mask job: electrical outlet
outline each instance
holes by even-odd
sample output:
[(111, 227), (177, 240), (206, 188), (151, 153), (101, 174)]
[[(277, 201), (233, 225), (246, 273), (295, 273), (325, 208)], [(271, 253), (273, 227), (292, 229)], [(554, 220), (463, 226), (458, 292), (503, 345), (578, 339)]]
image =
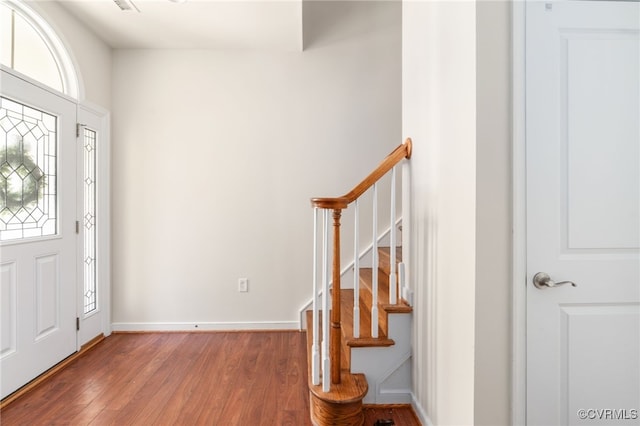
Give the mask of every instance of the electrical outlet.
[(238, 281), (238, 291), (241, 292), (248, 292), (248, 278), (239, 278)]

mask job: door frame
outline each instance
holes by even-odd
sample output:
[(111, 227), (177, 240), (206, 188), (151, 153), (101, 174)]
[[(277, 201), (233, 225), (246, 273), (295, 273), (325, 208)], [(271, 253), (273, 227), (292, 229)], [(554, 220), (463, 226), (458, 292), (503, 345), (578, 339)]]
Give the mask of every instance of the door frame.
[(526, 425), (526, 419), (526, 316), (527, 312), (526, 283), (526, 158), (526, 121), (525, 106), (526, 96), (525, 87), (526, 77), (525, 56), (526, 40), (525, 36), (526, 10), (526, 2), (512, 2), (512, 204), (512, 221), (513, 225), (512, 242), (512, 352), (511, 379), (511, 424), (516, 425)]

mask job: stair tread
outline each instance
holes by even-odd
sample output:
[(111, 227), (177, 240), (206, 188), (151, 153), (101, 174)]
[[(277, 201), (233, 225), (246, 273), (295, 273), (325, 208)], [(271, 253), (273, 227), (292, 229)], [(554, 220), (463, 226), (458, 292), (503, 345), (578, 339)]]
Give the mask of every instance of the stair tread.
[[(381, 270), (385, 271), (386, 275), (390, 273), (390, 267), (391, 247), (378, 247), (379, 265), (378, 265)], [(398, 246), (396, 249), (396, 263), (402, 262), (402, 246)]]
[(360, 337), (357, 338), (353, 337), (353, 326), (354, 318), (353, 314), (354, 302), (354, 289), (341, 289), (342, 323), (342, 333), (348, 346), (353, 347), (384, 346), (390, 346), (396, 343), (393, 340), (388, 338), (382, 327), (378, 326), (378, 335), (380, 336), (376, 338), (372, 337), (371, 328), (371, 313), (367, 305), (361, 303), (360, 314)]
[(324, 392), (321, 385), (313, 385), (312, 380), (312, 358), (313, 332), (311, 324), (313, 324), (313, 311), (306, 311), (306, 317), (308, 326), (306, 331), (307, 337), (308, 382), (310, 391), (318, 398), (331, 403), (344, 404), (361, 400), (368, 393), (368, 384), (364, 374), (360, 373), (353, 374), (347, 369), (343, 368), (341, 371), (341, 384), (332, 384), (330, 392)]
[[(389, 304), (389, 278), (387, 274), (382, 273), (379, 270), (378, 277), (378, 303), (380, 308), (389, 313), (409, 313), (413, 311), (412, 307), (403, 299), (400, 297), (397, 298), (397, 304)], [(373, 274), (373, 268), (360, 268), (360, 283), (366, 287), (369, 292), (373, 291), (371, 286)]]
[[(384, 254), (388, 257), (390, 256), (391, 248), (389, 247), (378, 247), (378, 250), (380, 254)], [(397, 245), (396, 250), (396, 258), (397, 262), (401, 262), (402, 260), (402, 247)]]

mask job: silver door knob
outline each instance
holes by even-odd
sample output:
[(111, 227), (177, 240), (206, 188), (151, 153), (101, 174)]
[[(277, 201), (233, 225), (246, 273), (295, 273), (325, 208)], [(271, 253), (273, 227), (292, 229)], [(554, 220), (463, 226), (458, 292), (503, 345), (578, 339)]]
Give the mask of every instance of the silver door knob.
[(538, 272), (533, 278), (533, 283), (536, 288), (541, 289), (550, 288), (562, 285), (569, 284), (574, 287), (578, 285), (570, 281), (554, 282), (547, 273), (542, 272)]

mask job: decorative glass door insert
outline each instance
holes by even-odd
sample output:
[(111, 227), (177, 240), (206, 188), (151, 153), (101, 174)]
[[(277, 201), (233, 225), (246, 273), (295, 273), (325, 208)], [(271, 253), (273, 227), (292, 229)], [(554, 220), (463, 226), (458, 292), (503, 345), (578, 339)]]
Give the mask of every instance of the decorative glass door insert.
[(57, 117), (46, 112), (35, 109), (4, 97), (0, 97), (0, 170), (0, 241), (4, 241), (55, 235), (57, 231)]
[(84, 243), (84, 254), (83, 258), (84, 262), (84, 315), (88, 314), (97, 309), (96, 274), (96, 152), (97, 132), (88, 128), (83, 128), (83, 178), (84, 205), (83, 209)]

